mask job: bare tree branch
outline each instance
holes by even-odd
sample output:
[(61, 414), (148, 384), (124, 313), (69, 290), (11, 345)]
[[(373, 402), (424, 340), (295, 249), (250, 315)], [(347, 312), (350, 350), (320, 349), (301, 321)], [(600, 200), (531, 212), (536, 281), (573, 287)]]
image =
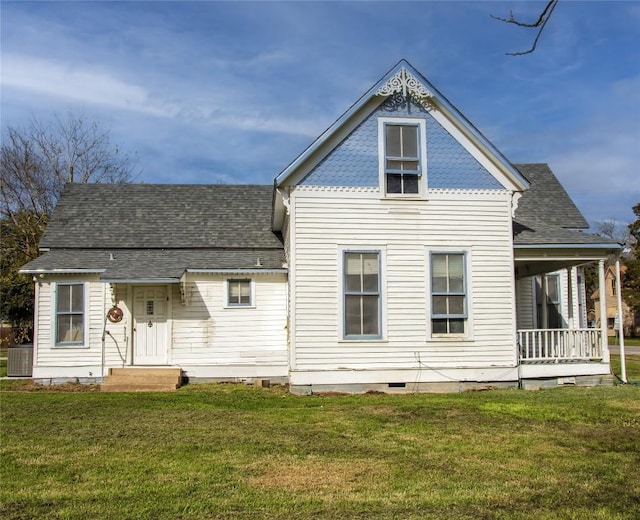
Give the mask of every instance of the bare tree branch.
[(505, 23), (513, 24), (519, 27), (530, 28), (537, 28), (538, 30), (531, 47), (527, 51), (513, 52), (508, 52), (505, 54), (512, 56), (520, 56), (533, 53), (536, 48), (541, 35), (559, 0), (549, 0), (545, 7), (536, 21), (532, 23), (528, 23), (515, 19), (513, 12), (511, 10), (509, 18), (504, 18), (490, 15), (492, 18)]
[(12, 218), (16, 212), (28, 211), (38, 215), (50, 215), (66, 182), (94, 182), (117, 183), (131, 181), (133, 169), (131, 158), (110, 142), (109, 132), (102, 129), (96, 121), (87, 121), (84, 117), (69, 114), (65, 120), (57, 116), (50, 122), (46, 123), (33, 119), (27, 128), (7, 127), (0, 153), (0, 218)]

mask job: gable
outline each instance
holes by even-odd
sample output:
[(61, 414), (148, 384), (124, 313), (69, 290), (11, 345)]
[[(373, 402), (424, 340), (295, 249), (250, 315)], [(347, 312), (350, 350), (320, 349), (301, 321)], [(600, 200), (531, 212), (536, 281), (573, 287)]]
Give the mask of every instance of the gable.
[[(505, 188), (512, 191), (522, 191), (528, 188), (527, 180), (484, 135), (449, 102), (432, 84), (405, 60), (401, 60), (375, 84), (339, 118), (280, 173), (275, 180), (275, 188), (285, 188), (298, 184), (344, 141), (363, 122), (384, 103), (396, 103), (400, 106), (409, 98), (422, 107), (426, 108), (437, 122), (465, 149)], [(276, 192), (276, 206), (274, 210), (274, 223), (281, 221), (282, 209), (279, 198), (282, 194)], [(344, 150), (345, 156), (351, 154), (356, 158), (361, 156), (358, 147)], [(354, 173), (347, 176), (347, 182), (358, 183), (364, 182)], [(456, 186), (459, 181), (452, 181)]]
[(395, 95), (388, 98), (298, 183), (302, 185), (360, 187), (375, 187), (379, 186), (378, 165), (378, 118), (391, 116), (425, 121), (427, 147), (427, 184), (430, 189), (503, 189), (502, 184), (459, 142), (434, 117), (427, 108), (415, 102), (410, 96)]

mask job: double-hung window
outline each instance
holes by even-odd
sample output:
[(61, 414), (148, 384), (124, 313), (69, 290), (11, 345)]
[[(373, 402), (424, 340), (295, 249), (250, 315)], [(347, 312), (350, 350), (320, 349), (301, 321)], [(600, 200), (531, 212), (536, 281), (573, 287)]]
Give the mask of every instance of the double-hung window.
[(467, 307), (467, 287), (465, 273), (465, 253), (431, 253), (431, 318), (433, 334), (462, 334), (466, 333)]
[(388, 118), (382, 118), (379, 123), (379, 138), (381, 173), (381, 182), (386, 195), (395, 196), (407, 195), (416, 196), (423, 194), (423, 177), (425, 169), (426, 142), (425, 137), (425, 120)]
[(357, 338), (381, 338), (380, 317), (381, 313), (380, 282), (380, 255), (378, 251), (370, 252), (344, 252), (344, 281), (343, 285), (344, 293), (344, 337), (348, 339)]
[(252, 306), (252, 300), (251, 279), (229, 279), (228, 281), (227, 302), (228, 306), (232, 306), (236, 307), (241, 306)]
[(59, 283), (57, 287), (56, 312), (56, 345), (80, 345), (84, 343), (84, 285), (80, 283), (65, 284)]

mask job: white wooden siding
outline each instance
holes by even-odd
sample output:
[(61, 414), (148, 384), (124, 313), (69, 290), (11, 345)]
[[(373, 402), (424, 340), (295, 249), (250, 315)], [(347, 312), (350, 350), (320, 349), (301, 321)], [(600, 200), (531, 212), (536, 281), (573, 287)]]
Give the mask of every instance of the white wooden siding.
[(287, 287), (285, 275), (248, 275), (254, 282), (254, 300), (250, 307), (228, 307), (226, 303), (227, 277), (220, 275), (189, 275), (187, 284), (188, 305), (181, 306), (178, 286), (173, 287), (172, 349), (171, 354), (172, 363), (176, 365), (287, 365), (286, 323), (286, 295)]
[[(169, 350), (170, 365), (229, 365), (282, 366), (285, 375), (287, 362), (286, 323), (286, 275), (249, 275), (255, 284), (253, 305), (249, 308), (226, 306), (226, 277), (221, 275), (203, 275), (188, 282), (189, 296), (187, 306), (182, 306), (178, 283), (170, 285), (172, 307), (169, 315), (171, 335)], [(54, 346), (55, 312), (55, 281), (65, 283), (83, 281), (80, 277), (49, 277), (39, 286), (37, 312), (38, 325), (35, 346), (35, 378), (40, 372), (57, 378), (55, 368), (60, 368), (60, 377), (70, 373), (65, 367), (78, 367), (73, 377), (99, 377), (103, 354), (102, 339), (105, 324), (104, 363), (106, 368), (131, 365), (132, 330), (132, 286), (125, 284), (110, 285), (99, 281), (97, 277), (85, 282), (85, 344), (80, 346), (58, 347)], [(106, 314), (115, 301), (123, 311), (123, 319), (118, 323), (105, 322)]]
[[(35, 346), (34, 366), (89, 367), (93, 367), (91, 376), (99, 377), (98, 373), (93, 373), (96, 367), (100, 366), (102, 353), (101, 344), (103, 321), (104, 284), (100, 283), (95, 277), (89, 281), (78, 276), (69, 275), (57, 277), (48, 276), (39, 282), (37, 313), (38, 325)], [(55, 346), (55, 329), (56, 325), (55, 308), (57, 283), (76, 283), (84, 282), (85, 311), (84, 322), (84, 341), (82, 345), (62, 346)], [(78, 377), (84, 377), (89, 374), (78, 374)]]
[[(513, 263), (511, 244), (510, 197), (504, 192), (430, 195), (427, 201), (397, 201), (381, 200), (379, 194), (365, 191), (299, 187), (293, 192), (295, 212), (295, 234), (291, 238), (295, 273), (294, 298), (295, 369), (306, 370), (453, 367), (512, 366), (516, 361), (514, 340)], [(384, 250), (382, 299), (387, 331), (384, 339), (375, 341), (343, 341), (340, 326), (342, 307), (340, 260), (340, 250), (351, 247), (366, 250)], [(442, 249), (465, 251), (471, 264), (469, 271), (470, 334), (466, 339), (430, 338), (428, 253)]]

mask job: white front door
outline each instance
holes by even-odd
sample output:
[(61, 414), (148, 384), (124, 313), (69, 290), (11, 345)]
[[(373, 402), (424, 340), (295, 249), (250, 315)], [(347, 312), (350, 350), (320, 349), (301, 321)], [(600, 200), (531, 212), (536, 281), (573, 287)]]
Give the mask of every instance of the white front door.
[(143, 287), (134, 287), (134, 334), (133, 361), (134, 365), (166, 365), (168, 361), (168, 330), (167, 317), (168, 303), (167, 288), (163, 286), (147, 286)]

